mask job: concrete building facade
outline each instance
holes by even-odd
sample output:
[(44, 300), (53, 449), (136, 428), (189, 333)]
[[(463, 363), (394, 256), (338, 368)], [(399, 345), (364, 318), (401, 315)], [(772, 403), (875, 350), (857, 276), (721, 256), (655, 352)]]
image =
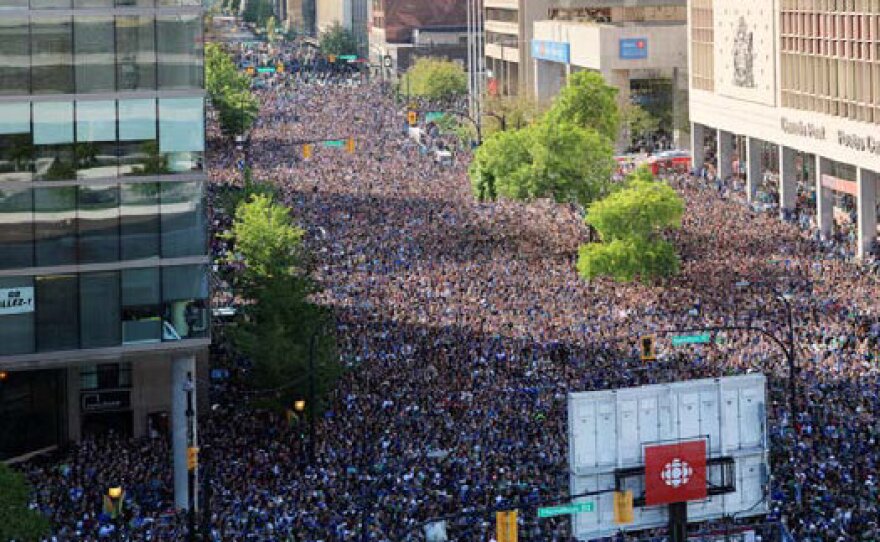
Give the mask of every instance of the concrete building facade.
[(858, 255), (865, 256), (877, 238), (877, 196), (880, 167), (880, 78), (880, 1), (868, 0), (689, 0), (690, 108), (695, 164), (706, 163), (723, 178), (742, 174), (750, 200), (768, 192), (775, 192), (781, 213), (787, 217), (794, 209), (813, 214), (814, 223), (826, 236), (837, 228), (851, 228), (857, 239)]
[(369, 0), (316, 0), (316, 17), (317, 31), (319, 35), (337, 23), (351, 31), (354, 36), (361, 54), (365, 54), (369, 38), (368, 31)]
[(195, 359), (203, 358), (210, 339), (207, 225), (204, 207), (205, 159), (203, 37), (201, 0), (173, 2), (91, 0), (86, 4), (61, 0), (4, 0), (0, 13), (0, 373), (0, 459), (64, 445), (69, 441), (110, 431), (133, 436), (167, 433), (174, 444), (174, 461), (179, 467), (175, 481), (177, 503), (185, 508), (187, 425), (184, 412), (185, 389), (200, 380)]
[(535, 21), (547, 19), (551, 0), (484, 0), (485, 63), (488, 79), (487, 88), (493, 93), (503, 95), (531, 94), (534, 84), (534, 72), (532, 68), (532, 50), (531, 46)]

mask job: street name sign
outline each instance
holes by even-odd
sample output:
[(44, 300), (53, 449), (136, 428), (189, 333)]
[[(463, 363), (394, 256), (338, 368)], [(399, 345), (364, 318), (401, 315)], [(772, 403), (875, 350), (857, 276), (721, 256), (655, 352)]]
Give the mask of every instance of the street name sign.
[(678, 346), (684, 344), (705, 344), (711, 342), (711, 337), (709, 333), (701, 333), (703, 334), (690, 335), (686, 335), (676, 336), (672, 337), (672, 346)]
[(594, 512), (594, 502), (583, 502), (581, 503), (572, 503), (564, 505), (550, 507), (538, 508), (538, 517), (543, 518), (587, 512)]

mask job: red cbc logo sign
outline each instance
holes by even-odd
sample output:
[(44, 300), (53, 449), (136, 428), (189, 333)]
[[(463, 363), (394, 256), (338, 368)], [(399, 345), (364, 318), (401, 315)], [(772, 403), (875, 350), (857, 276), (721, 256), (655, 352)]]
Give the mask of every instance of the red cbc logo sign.
[(640, 40), (636, 42), (636, 45), (638, 49), (644, 49), (645, 47), (645, 42), (642, 40)]
[(645, 447), (646, 481), (645, 503), (650, 506), (704, 499), (707, 495), (706, 476), (706, 440), (700, 440), (671, 444)]

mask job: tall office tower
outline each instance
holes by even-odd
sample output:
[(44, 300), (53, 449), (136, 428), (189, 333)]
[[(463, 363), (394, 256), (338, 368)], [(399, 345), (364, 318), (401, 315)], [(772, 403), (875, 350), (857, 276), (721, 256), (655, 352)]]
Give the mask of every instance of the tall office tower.
[(167, 434), (173, 442), (177, 481), (186, 470), (187, 431), (186, 392), (198, 380), (195, 359), (203, 359), (209, 340), (209, 264), (203, 192), (205, 180), (202, 0), (1, 0), (0, 5), (0, 428), (0, 460), (110, 431), (134, 436)]

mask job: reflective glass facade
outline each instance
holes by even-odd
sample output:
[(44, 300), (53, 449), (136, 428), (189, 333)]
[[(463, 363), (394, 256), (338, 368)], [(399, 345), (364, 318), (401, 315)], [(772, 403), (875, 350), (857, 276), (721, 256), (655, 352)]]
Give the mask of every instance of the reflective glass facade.
[(0, 356), (41, 352), (175, 341), (208, 336), (209, 328), (208, 310), (209, 302), (208, 271), (205, 265), (179, 265), (163, 267), (149, 267), (87, 273), (42, 275), (33, 277), (0, 277), (0, 291), (32, 289), (34, 310), (27, 312), (0, 315)]
[[(0, 86), (0, 95), (32, 94), (36, 95), (105, 92), (132, 90), (175, 90), (198, 89), (203, 88), (203, 37), (201, 16), (197, 13), (170, 14), (163, 10), (160, 15), (127, 14), (89, 15), (55, 15), (49, 7), (63, 7), (70, 9), (70, 3), (51, 0), (31, 0), (32, 7), (36, 3), (42, 8), (38, 11), (0, 9)], [(75, 0), (78, 7), (107, 7), (107, 0)], [(162, 3), (160, 7), (191, 6), (200, 4), (178, 1)], [(120, 5), (144, 7), (148, 2), (135, 1)]]
[(207, 224), (204, 206), (204, 150), (203, 43), (200, 0), (0, 0), (0, 370), (7, 356), (149, 344), (208, 337), (208, 309)]
[(168, 175), (202, 171), (204, 167), (204, 100), (200, 97), (167, 98), (22, 102), (0, 102), (0, 181), (58, 181), (78, 179), (105, 179), (128, 176)]

